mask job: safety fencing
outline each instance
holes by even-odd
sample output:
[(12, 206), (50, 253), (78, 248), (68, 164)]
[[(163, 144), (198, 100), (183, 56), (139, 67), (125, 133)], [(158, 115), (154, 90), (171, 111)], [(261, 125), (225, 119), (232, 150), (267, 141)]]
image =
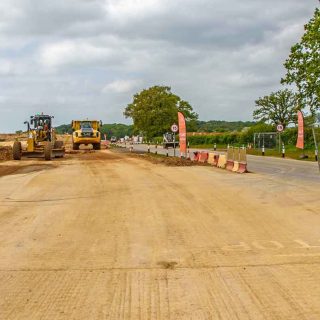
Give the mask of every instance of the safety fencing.
[(228, 147), (226, 154), (222, 154), (214, 152), (204, 152), (206, 151), (198, 152), (194, 152), (193, 162), (194, 161), (203, 163), (207, 163), (213, 166), (233, 172), (240, 173), (244, 173), (248, 172), (247, 169), (247, 159), (246, 148)]
[[(245, 147), (232, 147), (228, 146), (226, 154), (222, 154), (214, 151), (215, 152), (200, 151), (190, 152), (189, 146), (187, 150), (187, 159), (197, 162), (202, 163), (207, 163), (215, 167), (238, 173), (247, 173), (247, 153)], [(159, 149), (157, 144), (153, 149), (149, 143), (147, 146), (147, 152), (149, 153), (162, 154), (168, 156), (170, 155), (168, 148), (164, 149)], [(129, 148), (130, 152), (134, 152), (134, 145), (131, 141), (131, 143), (126, 143), (119, 145), (122, 147)]]

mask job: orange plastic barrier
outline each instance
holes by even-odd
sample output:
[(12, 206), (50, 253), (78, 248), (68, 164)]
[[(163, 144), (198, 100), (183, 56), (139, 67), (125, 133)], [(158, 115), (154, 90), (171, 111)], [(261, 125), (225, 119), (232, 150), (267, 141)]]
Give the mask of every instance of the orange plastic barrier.
[(199, 157), (198, 161), (203, 163), (207, 162), (209, 154), (207, 153), (209, 152), (201, 152)]
[(193, 161), (199, 161), (200, 153), (201, 152), (193, 152), (194, 154)]
[(237, 172), (240, 173), (244, 173), (248, 172), (247, 167), (247, 163), (245, 162), (240, 162), (239, 164), (239, 168)]
[(234, 166), (234, 161), (232, 160), (227, 160), (226, 167), (227, 170), (232, 171)]

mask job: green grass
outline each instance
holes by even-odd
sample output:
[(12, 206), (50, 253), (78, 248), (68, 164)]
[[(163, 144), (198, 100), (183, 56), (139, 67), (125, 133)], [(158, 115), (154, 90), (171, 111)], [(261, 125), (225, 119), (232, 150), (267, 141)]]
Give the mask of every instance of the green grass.
[[(285, 152), (285, 157), (287, 158), (305, 161), (315, 161), (315, 154), (314, 150), (310, 150), (310, 149), (302, 151), (302, 150), (295, 148), (295, 146), (287, 146)], [(265, 152), (265, 156), (276, 157), (282, 158), (282, 152), (279, 153), (279, 150), (271, 149), (266, 149)], [(191, 145), (190, 148), (197, 149), (213, 149), (213, 145), (211, 144), (205, 144), (203, 145)], [(262, 154), (262, 150), (260, 149), (247, 149), (247, 154), (261, 156)], [(226, 151), (227, 147), (226, 145), (217, 145), (217, 151)], [(300, 157), (303, 153), (309, 157), (305, 159), (300, 159)]]
[[(293, 149), (289, 148), (285, 150), (285, 157), (287, 158), (299, 160), (308, 161), (315, 161), (315, 157), (314, 150), (304, 150), (304, 153), (302, 150), (298, 149)], [(278, 157), (282, 157), (282, 153), (281, 152), (280, 154), (278, 150), (271, 149), (273, 150), (267, 149), (265, 151), (265, 156)], [(248, 149), (246, 154), (255, 155), (262, 155), (262, 153), (261, 149)], [(299, 157), (303, 155), (303, 154), (308, 156), (308, 158), (302, 159)]]
[[(190, 145), (190, 148), (197, 149), (213, 149), (214, 147), (214, 145), (212, 144), (204, 144), (200, 145)], [(225, 150), (227, 149), (227, 145), (223, 145), (217, 144), (217, 150)]]

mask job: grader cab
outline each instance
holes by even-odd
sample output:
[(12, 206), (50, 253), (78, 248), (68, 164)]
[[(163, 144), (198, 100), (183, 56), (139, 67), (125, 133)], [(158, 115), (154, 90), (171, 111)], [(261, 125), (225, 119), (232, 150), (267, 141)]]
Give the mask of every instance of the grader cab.
[(27, 139), (27, 145), (26, 149), (22, 149), (22, 143), (19, 141), (15, 141), (13, 147), (13, 156), (14, 160), (21, 160), (22, 157), (37, 158), (43, 158), (46, 160), (50, 160), (53, 158), (63, 157), (65, 153), (65, 149), (62, 141), (57, 140), (54, 128), (52, 126), (52, 120), (53, 116), (41, 114), (30, 117), (30, 122), (26, 121), (28, 138)]

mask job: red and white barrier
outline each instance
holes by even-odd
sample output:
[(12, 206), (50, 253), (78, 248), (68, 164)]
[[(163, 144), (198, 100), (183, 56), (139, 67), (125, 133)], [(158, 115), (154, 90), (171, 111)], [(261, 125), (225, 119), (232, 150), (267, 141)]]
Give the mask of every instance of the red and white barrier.
[(199, 162), (203, 163), (207, 162), (209, 154), (207, 153), (209, 152), (201, 152), (199, 157), (198, 160)]
[(227, 170), (232, 171), (234, 166), (234, 161), (232, 160), (227, 160), (226, 167)]
[(239, 170), (238, 168), (237, 173), (246, 173), (248, 172), (247, 167), (247, 162), (240, 162), (239, 165)]

